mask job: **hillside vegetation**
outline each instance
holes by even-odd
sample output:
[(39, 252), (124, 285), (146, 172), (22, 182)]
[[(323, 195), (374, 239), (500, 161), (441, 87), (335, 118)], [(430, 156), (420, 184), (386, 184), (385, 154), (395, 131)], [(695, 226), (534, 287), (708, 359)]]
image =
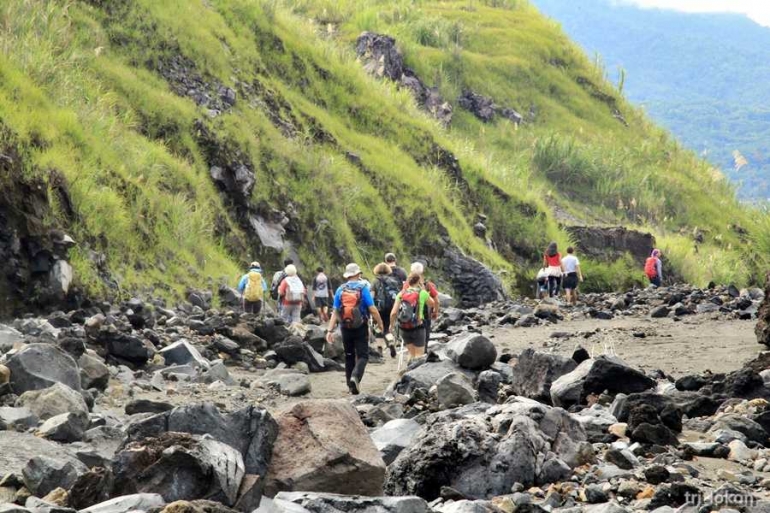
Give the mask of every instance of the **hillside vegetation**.
[[(43, 181), (52, 207), (44, 222), (67, 231), (78, 244), (70, 252), (77, 285), (88, 295), (158, 294), (173, 297), (188, 287), (232, 283), (248, 260), (260, 259), (272, 272), (283, 254), (296, 254), (305, 269), (321, 264), (337, 269), (351, 259), (370, 267), (390, 248), (406, 258), (421, 255), (436, 263), (447, 247), (456, 247), (505, 275), (510, 287), (523, 286), (538, 264), (540, 252), (548, 241), (570, 242), (554, 215), (587, 223), (627, 225), (653, 231), (680, 275), (698, 284), (714, 281), (746, 283), (763, 272), (770, 243), (768, 219), (736, 203), (733, 188), (704, 162), (682, 148), (624, 100), (557, 27), (525, 2), (509, 0), (465, 1), (200, 0), (28, 0), (0, 5), (0, 153), (17, 156), (21, 163), (0, 181)], [(394, 36), (408, 66), (455, 107), (451, 124), (446, 128), (418, 107), (409, 91), (368, 75), (356, 58), (355, 41), (363, 30)], [(499, 116), (486, 124), (458, 105), (457, 97), (470, 89), (522, 114), (521, 125)], [(641, 272), (622, 260), (607, 271), (592, 261), (584, 264), (595, 288), (628, 286)], [(479, 214), (486, 214), (489, 243), (472, 231)], [(285, 229), (285, 245), (269, 243)]]
[[(592, 55), (599, 54), (613, 81), (618, 81), (618, 69), (624, 69), (624, 93), (635, 103), (642, 104), (652, 117), (669, 129), (685, 144), (721, 168), (737, 185), (739, 195), (744, 199), (766, 201), (770, 196), (770, 112), (766, 100), (770, 91), (770, 28), (761, 26), (743, 15), (720, 13), (697, 14), (655, 9), (645, 9), (606, 0), (585, 0), (577, 3), (558, 0), (534, 0), (534, 4), (561, 23), (564, 30)], [(735, 150), (746, 160), (737, 169)]]

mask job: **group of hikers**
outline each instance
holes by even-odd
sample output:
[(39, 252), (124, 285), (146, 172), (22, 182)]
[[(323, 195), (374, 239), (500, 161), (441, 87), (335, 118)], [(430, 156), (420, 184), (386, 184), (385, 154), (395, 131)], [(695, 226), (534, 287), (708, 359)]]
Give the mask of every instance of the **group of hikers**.
[[(575, 250), (572, 246), (567, 248), (567, 255), (562, 257), (556, 242), (550, 242), (543, 256), (543, 265), (537, 275), (537, 298), (551, 297), (551, 298), (559, 296), (560, 290), (564, 290), (567, 303), (574, 306), (577, 302), (579, 285), (584, 279), (579, 260), (575, 255)], [(651, 285), (659, 288), (662, 284), (663, 275), (662, 266), (662, 253), (660, 249), (653, 249), (650, 256), (645, 260), (644, 272)]]
[[(284, 259), (284, 269), (275, 273), (269, 288), (259, 262), (252, 262), (238, 284), (245, 313), (260, 314), (267, 294), (276, 301), (279, 315), (288, 323), (300, 322), (306, 298), (322, 322), (327, 324), (326, 342), (333, 344), (336, 330), (339, 326), (345, 354), (346, 382), (351, 393), (357, 396), (369, 357), (370, 340), (373, 335), (383, 349), (387, 345), (392, 358), (397, 357), (396, 342), (397, 338), (406, 348), (410, 360), (422, 356), (429, 341), (432, 321), (439, 315), (439, 293), (434, 283), (425, 278), (425, 265), (417, 261), (411, 265), (409, 274), (397, 264), (396, 255), (387, 253), (383, 262), (376, 265), (372, 271), (374, 282), (366, 280), (359, 265), (354, 263), (348, 264), (343, 274), (344, 282), (332, 295), (330, 280), (322, 267), (317, 267), (309, 292), (300, 276), (292, 259)], [(558, 296), (562, 288), (565, 292), (567, 303), (573, 305), (577, 302), (579, 285), (584, 279), (574, 247), (568, 247), (563, 258), (556, 243), (551, 242), (543, 255), (543, 265), (537, 276), (537, 298)], [(661, 250), (655, 249), (645, 263), (645, 273), (653, 286), (660, 286), (662, 281)]]
[(330, 297), (330, 281), (323, 268), (318, 267), (309, 292), (299, 275), (292, 259), (284, 260), (284, 269), (275, 273), (269, 289), (259, 262), (252, 262), (247, 273), (242, 276), (238, 285), (245, 313), (260, 314), (267, 293), (276, 301), (279, 315), (288, 323), (300, 322), (306, 297), (322, 322), (327, 323), (326, 341), (331, 344), (339, 327), (345, 354), (346, 382), (351, 393), (357, 396), (369, 357), (369, 346), (372, 333), (383, 349), (387, 345), (392, 358), (397, 357), (396, 342), (397, 337), (406, 348), (410, 360), (422, 356), (430, 336), (432, 320), (438, 318), (439, 310), (438, 290), (433, 282), (425, 278), (425, 265), (419, 262), (412, 263), (409, 274), (397, 264), (396, 255), (387, 253), (383, 262), (373, 268), (374, 282), (366, 280), (359, 265), (354, 263), (348, 264), (343, 274), (344, 281)]

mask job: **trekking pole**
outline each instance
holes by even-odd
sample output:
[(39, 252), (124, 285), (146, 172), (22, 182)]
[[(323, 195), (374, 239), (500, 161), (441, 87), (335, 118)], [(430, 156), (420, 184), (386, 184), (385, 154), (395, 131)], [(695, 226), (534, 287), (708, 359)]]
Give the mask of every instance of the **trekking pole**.
[(399, 355), (399, 359), (397, 368), (397, 372), (400, 372), (401, 368), (403, 364), (404, 354), (404, 344), (402, 336), (401, 338), (400, 327), (398, 326), (397, 325), (396, 330), (397, 336), (400, 341)]

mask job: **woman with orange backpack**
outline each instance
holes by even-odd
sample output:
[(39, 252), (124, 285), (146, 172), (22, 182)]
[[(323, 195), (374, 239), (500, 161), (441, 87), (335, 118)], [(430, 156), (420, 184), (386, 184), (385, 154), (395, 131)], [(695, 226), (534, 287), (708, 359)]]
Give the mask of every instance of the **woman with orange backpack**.
[(662, 254), (659, 249), (654, 249), (652, 252), (650, 257), (645, 261), (645, 273), (652, 285), (659, 288), (662, 284), (662, 262), (661, 258)]
[(401, 338), (407, 347), (410, 361), (421, 356), (425, 353), (427, 331), (424, 326), (425, 318), (425, 312), (435, 307), (435, 303), (428, 290), (424, 287), (422, 275), (414, 272), (407, 279), (406, 288), (396, 296), (390, 316), (391, 326), (398, 322)]

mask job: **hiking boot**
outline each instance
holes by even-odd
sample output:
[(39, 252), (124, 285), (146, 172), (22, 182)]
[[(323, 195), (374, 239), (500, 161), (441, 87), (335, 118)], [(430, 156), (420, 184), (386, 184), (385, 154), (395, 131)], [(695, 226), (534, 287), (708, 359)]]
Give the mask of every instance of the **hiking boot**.
[(396, 358), (397, 352), (394, 344), (390, 344), (389, 346), (390, 354), (391, 358)]
[(359, 379), (355, 376), (350, 379), (349, 386), (350, 392), (354, 395), (358, 395), (360, 394), (359, 385)]

